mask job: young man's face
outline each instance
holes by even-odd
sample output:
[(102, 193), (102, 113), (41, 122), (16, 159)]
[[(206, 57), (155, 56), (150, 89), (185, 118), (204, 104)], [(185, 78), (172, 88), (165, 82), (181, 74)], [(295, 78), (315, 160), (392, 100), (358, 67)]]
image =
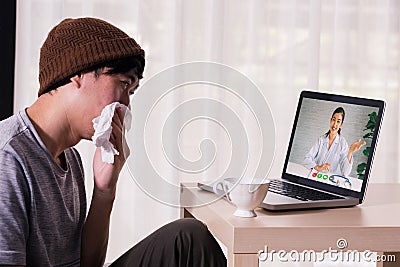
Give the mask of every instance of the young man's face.
[(92, 121), (94, 118), (100, 115), (104, 107), (114, 102), (118, 102), (127, 106), (129, 106), (130, 101), (130, 97), (139, 84), (139, 80), (134, 69), (123, 74), (106, 74), (107, 69), (105, 69), (96, 73), (94, 71), (86, 74), (85, 80), (82, 82), (85, 87), (85, 93), (84, 97), (87, 104), (83, 112), (84, 122), (87, 128), (84, 138), (86, 139), (90, 139), (94, 132)]
[(93, 94), (96, 94), (98, 103), (102, 110), (105, 106), (114, 102), (119, 102), (124, 105), (128, 106), (130, 102), (130, 97), (139, 84), (139, 80), (134, 69), (128, 72), (123, 74), (106, 74), (107, 69), (102, 70), (104, 71), (98, 73), (98, 75), (94, 74), (94, 82), (95, 86)]

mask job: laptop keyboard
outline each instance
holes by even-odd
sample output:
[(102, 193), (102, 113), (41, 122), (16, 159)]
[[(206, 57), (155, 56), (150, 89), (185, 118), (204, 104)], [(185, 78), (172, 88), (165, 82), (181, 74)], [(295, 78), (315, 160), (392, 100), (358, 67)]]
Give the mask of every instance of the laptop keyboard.
[(279, 180), (271, 180), (270, 182), (269, 191), (297, 199), (304, 201), (314, 200), (324, 200), (343, 199), (343, 197), (338, 196), (330, 194), (304, 187), (294, 184), (289, 183)]

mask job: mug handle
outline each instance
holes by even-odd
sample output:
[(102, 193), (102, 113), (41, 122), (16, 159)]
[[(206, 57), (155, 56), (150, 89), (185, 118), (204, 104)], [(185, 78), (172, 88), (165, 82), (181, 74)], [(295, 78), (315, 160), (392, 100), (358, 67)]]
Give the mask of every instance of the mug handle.
[[(229, 195), (229, 189), (225, 182), (223, 181), (219, 181), (213, 185), (213, 189), (214, 193), (220, 196), (223, 195), (225, 195), (229, 202), (230, 201), (231, 203), (231, 199)], [(220, 186), (221, 186), (223, 193), (224, 194), (221, 194), (221, 190), (217, 188)]]

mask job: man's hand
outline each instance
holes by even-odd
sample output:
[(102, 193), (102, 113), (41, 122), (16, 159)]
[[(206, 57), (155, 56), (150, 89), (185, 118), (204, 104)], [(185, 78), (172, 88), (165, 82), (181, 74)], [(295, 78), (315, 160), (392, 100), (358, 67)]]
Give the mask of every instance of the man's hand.
[(93, 195), (88, 215), (84, 227), (82, 236), (81, 257), (81, 267), (91, 266), (99, 267), (103, 266), (106, 255), (108, 243), (110, 217), (115, 197), (117, 181), (121, 170), (126, 160), (130, 153), (123, 133), (123, 119), (124, 117), (120, 108), (117, 108), (112, 121), (112, 132), (110, 141), (118, 151), (119, 155), (114, 155), (114, 164), (106, 163), (102, 161), (100, 148), (96, 149), (93, 161), (94, 183)]
[(119, 154), (114, 156), (114, 164), (102, 162), (101, 155), (101, 149), (98, 147), (95, 152), (93, 163), (94, 183), (96, 188), (103, 193), (114, 192), (117, 182), (119, 174), (126, 160), (130, 153), (129, 149), (127, 145), (123, 130), (123, 124), (124, 116), (123, 112), (121, 108), (116, 108), (112, 121), (112, 132), (110, 137), (110, 141)]

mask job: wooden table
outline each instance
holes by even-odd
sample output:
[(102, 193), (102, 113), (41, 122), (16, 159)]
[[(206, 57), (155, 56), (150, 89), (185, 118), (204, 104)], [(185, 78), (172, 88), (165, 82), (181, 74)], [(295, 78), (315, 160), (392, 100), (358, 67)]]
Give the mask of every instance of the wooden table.
[[(225, 245), (227, 249), (228, 265), (237, 267), (242, 266), (252, 267), (259, 266), (259, 250), (264, 251), (267, 245), (269, 252), (281, 250), (285, 252), (311, 250), (318, 252), (331, 249), (344, 252), (349, 250), (362, 252), (366, 251), (381, 252), (378, 256), (386, 258), (387, 262), (378, 262), (376, 266), (400, 266), (400, 184), (370, 184), (368, 190), (365, 203), (356, 207), (346, 208), (277, 212), (272, 212), (261, 209), (255, 210), (258, 216), (254, 218), (240, 218), (232, 215), (236, 208), (225, 199), (220, 199), (210, 204), (194, 207), (187, 203), (204, 203), (213, 198), (213, 194), (196, 188), (192, 185), (182, 185), (181, 198), (188, 206), (182, 208), (182, 217), (193, 217), (206, 223), (213, 235)], [(339, 249), (336, 242), (340, 239), (344, 239), (348, 243), (345, 248)], [(398, 262), (392, 262), (395, 256)]]

